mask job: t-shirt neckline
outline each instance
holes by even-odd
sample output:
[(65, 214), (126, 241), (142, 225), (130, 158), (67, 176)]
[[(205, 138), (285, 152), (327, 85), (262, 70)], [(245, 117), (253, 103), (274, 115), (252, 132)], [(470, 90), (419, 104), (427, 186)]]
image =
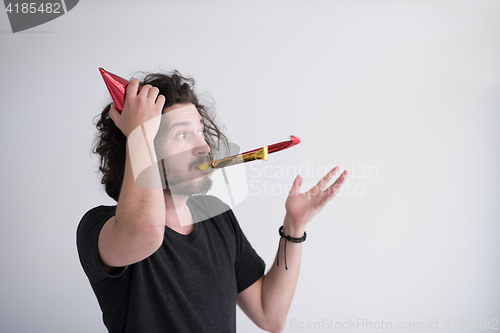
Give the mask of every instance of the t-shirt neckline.
[[(189, 239), (194, 240), (200, 232), (200, 228), (199, 223), (204, 222), (202, 221), (198, 222), (194, 222), (194, 229), (188, 234), (182, 234), (172, 229), (166, 225), (165, 231), (169, 233), (170, 234), (175, 236), (172, 237), (177, 237), (180, 239)], [(190, 202), (191, 197), (187, 200), (186, 204), (190, 210), (193, 218), (193, 221), (197, 221), (197, 218), (196, 213), (192, 208)]]

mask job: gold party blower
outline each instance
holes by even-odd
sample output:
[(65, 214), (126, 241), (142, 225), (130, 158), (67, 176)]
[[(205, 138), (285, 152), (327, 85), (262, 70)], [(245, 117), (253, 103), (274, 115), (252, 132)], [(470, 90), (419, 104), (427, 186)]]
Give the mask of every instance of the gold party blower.
[(267, 160), (269, 154), (283, 150), (294, 146), (300, 143), (300, 139), (292, 135), (291, 140), (282, 142), (256, 149), (240, 154), (209, 162), (202, 164), (198, 167), (201, 170), (220, 168), (256, 160)]

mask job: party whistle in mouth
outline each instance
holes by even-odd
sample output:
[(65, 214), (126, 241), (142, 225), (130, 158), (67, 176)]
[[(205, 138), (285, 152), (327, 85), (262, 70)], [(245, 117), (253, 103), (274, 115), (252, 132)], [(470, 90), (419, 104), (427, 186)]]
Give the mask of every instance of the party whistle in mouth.
[(200, 170), (204, 170), (218, 168), (222, 168), (227, 166), (232, 165), (238, 164), (255, 160), (267, 160), (268, 156), (268, 146), (265, 146), (255, 151), (247, 152), (242, 154), (236, 155), (202, 164), (198, 167)]
[(202, 164), (198, 168), (201, 170), (220, 168), (256, 160), (267, 160), (268, 154), (280, 151), (291, 147), (296, 145), (300, 143), (300, 139), (292, 135), (291, 140), (282, 142), (256, 149), (240, 154), (217, 160)]

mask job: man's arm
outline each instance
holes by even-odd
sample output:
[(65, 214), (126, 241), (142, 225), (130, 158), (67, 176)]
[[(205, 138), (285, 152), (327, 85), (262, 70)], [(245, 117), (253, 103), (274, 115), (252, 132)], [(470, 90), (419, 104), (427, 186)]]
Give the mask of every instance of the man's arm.
[[(261, 278), (251, 286), (238, 294), (237, 303), (240, 307), (255, 324), (265, 330), (272, 332), (280, 332), (284, 330), (286, 323), (286, 319), (297, 283), (300, 267), (302, 247), (302, 243), (288, 242), (283, 237), (280, 241), (280, 248), (273, 265), (266, 275)], [(306, 224), (336, 195), (348, 174), (347, 170), (329, 187), (324, 189), (339, 169), (335, 167), (314, 187), (306, 193), (298, 193), (302, 182), (302, 177), (298, 176), (293, 185), (286, 203), (287, 213), (284, 220), (283, 233), (297, 239), (303, 236)], [(286, 241), (286, 259), (288, 270), (285, 269), (284, 246)], [(281, 264), (277, 266), (276, 260)]]
[[(127, 138), (127, 146), (125, 172), (115, 215), (106, 222), (100, 232), (98, 242), (99, 253), (104, 267), (108, 272), (114, 267), (120, 267), (135, 263), (148, 257), (160, 247), (163, 239), (165, 224), (165, 204), (159, 171), (155, 168), (150, 176), (152, 182), (159, 184), (152, 189), (143, 188), (137, 185), (134, 176), (130, 156), (131, 150), (139, 148), (135, 145), (131, 144), (128, 139), (132, 131), (152, 119), (158, 116), (158, 125), (165, 99), (163, 95), (158, 96), (159, 90), (149, 85), (143, 86), (138, 94), (139, 79), (133, 79), (127, 88), (127, 93), (124, 108), (121, 115), (112, 105), (110, 112), (110, 116)], [(146, 135), (154, 137), (158, 129), (150, 126)], [(138, 155), (148, 155), (149, 153), (139, 152)], [(149, 147), (154, 155), (154, 146)]]

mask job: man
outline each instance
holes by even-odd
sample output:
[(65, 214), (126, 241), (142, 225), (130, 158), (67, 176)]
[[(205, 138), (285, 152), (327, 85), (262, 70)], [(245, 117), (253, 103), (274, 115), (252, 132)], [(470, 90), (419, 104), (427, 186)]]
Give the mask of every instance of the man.
[[(235, 332), (236, 303), (258, 327), (271, 332), (282, 332), (298, 278), (302, 244), (292, 242), (304, 240), (306, 224), (335, 196), (347, 175), (347, 170), (331, 186), (327, 187), (337, 171), (337, 166), (307, 193), (299, 193), (302, 179), (299, 175), (295, 180), (285, 205), (287, 211), (283, 224), (283, 237), (279, 239), (284, 249), (277, 254), (277, 261), (264, 276), (265, 264), (248, 242), (230, 208), (215, 197), (195, 194), (207, 192), (211, 184), (209, 173), (198, 169), (199, 165), (210, 159), (210, 151), (226, 140), (204, 107), (199, 103), (193, 91), (193, 82), (175, 72), (171, 75), (151, 74), (144, 79), (139, 93), (139, 79), (133, 79), (127, 87), (125, 105), (121, 114), (111, 105), (105, 108), (97, 125), (102, 134), (95, 150), (101, 157), (101, 170), (108, 195), (117, 200), (117, 206), (99, 206), (86, 213), (78, 227), (77, 240), (80, 259), (102, 309), (104, 323), (110, 332)], [(146, 183), (153, 186), (139, 186), (139, 175), (134, 170), (138, 156), (147, 156), (157, 156), (162, 162), (160, 167), (149, 168)], [(138, 133), (144, 137), (148, 152), (138, 152), (141, 148), (130, 138)]]

